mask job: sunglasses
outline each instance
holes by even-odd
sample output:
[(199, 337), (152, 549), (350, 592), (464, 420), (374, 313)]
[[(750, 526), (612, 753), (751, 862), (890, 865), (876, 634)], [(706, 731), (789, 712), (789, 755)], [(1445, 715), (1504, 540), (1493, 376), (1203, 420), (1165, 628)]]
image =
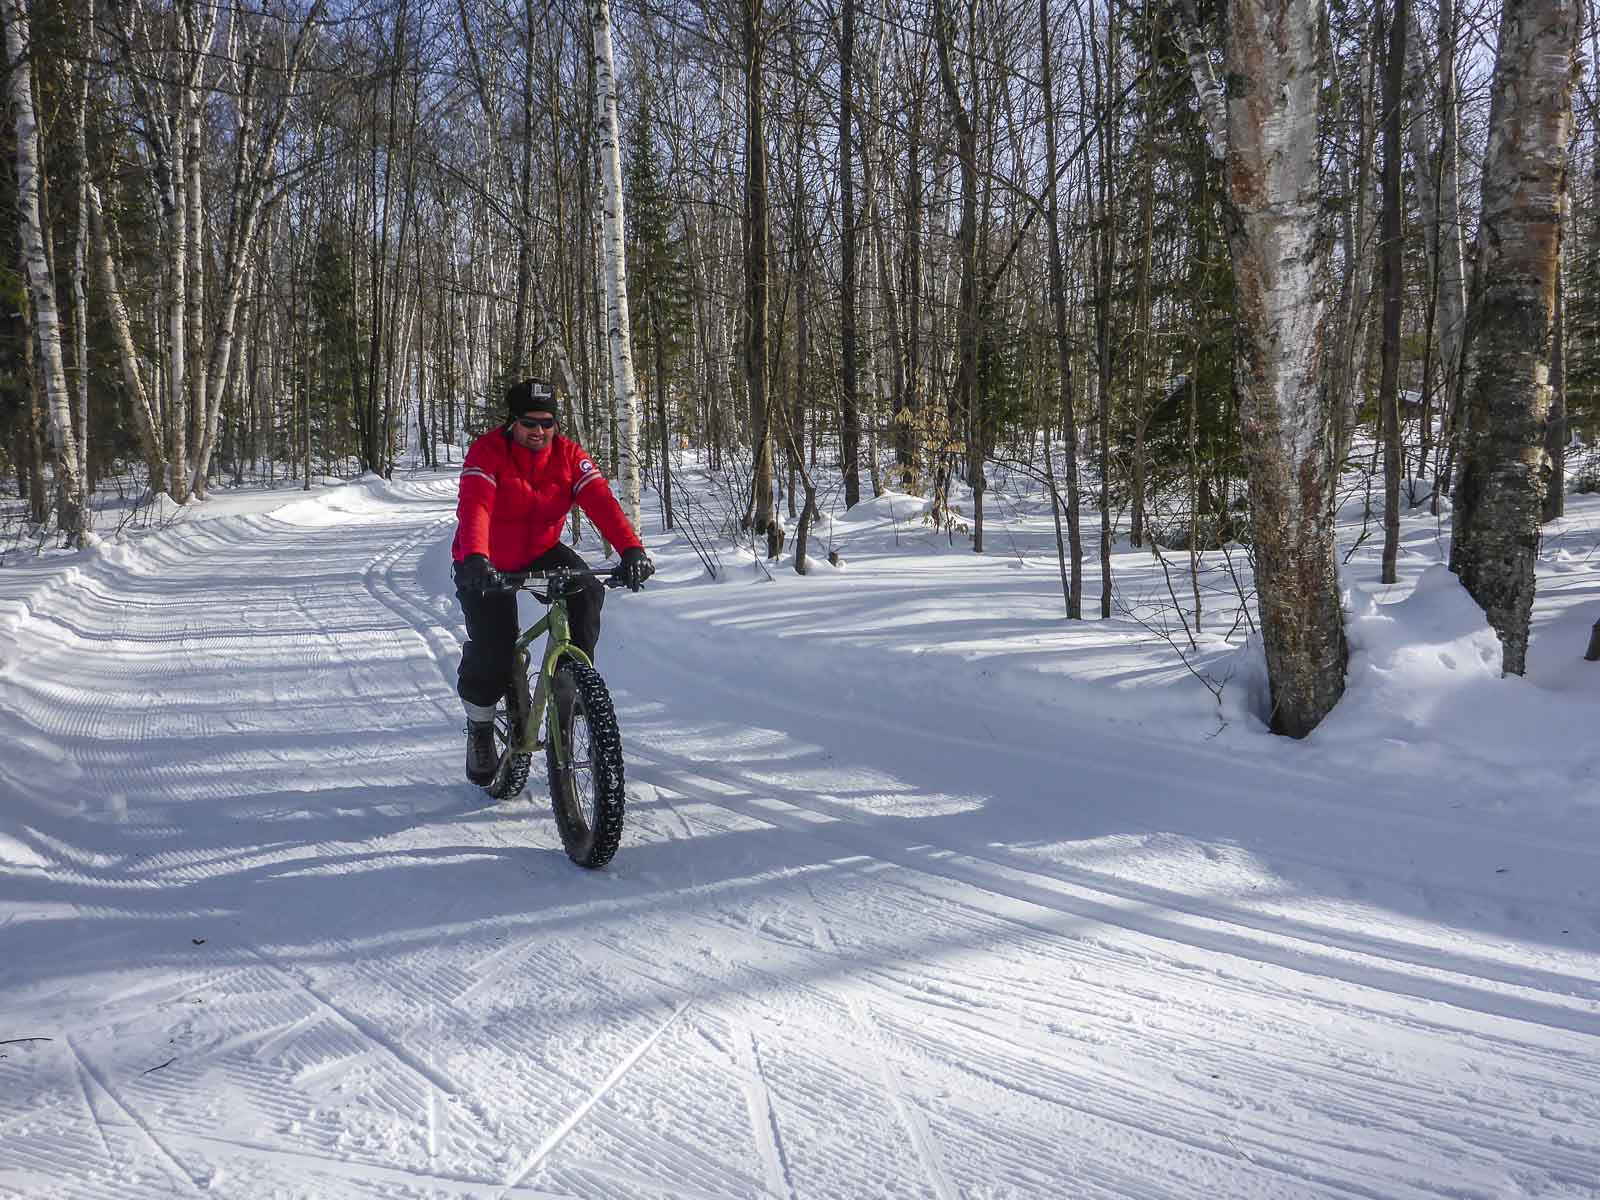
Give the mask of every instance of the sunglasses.
[(522, 416), (515, 419), (516, 424), (528, 429), (540, 428), (548, 430), (556, 427), (558, 420), (554, 417), (530, 417)]

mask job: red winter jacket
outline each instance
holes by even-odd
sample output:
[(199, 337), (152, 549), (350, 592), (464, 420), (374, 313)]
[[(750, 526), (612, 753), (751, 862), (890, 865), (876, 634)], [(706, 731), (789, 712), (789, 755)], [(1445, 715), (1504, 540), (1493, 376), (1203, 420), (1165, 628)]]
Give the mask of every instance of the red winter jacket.
[(458, 525), (452, 548), (453, 560), (459, 563), (472, 554), (485, 554), (496, 569), (519, 572), (557, 543), (574, 500), (617, 550), (643, 546), (595, 464), (580, 445), (557, 434), (546, 449), (536, 453), (517, 444), (503, 426), (477, 438), (468, 450), (461, 473), (457, 511)]

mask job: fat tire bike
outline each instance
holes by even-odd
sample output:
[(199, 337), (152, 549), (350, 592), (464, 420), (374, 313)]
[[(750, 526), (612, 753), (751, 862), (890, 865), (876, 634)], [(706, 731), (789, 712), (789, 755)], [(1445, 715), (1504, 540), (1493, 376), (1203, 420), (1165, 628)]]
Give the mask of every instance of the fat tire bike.
[[(588, 578), (603, 579), (608, 587), (624, 586), (607, 572), (558, 566), (544, 572), (506, 574), (500, 592), (528, 591), (548, 610), (516, 639), (511, 687), (495, 713), (494, 736), (498, 762), (494, 777), (482, 787), (495, 800), (518, 797), (526, 785), (534, 753), (543, 750), (555, 821), (565, 850), (571, 861), (590, 870), (605, 866), (615, 854), (622, 835), (625, 804), (624, 766), (619, 728), (609, 690), (587, 654), (572, 643), (566, 598)], [(534, 663), (532, 645), (545, 635), (542, 656)]]

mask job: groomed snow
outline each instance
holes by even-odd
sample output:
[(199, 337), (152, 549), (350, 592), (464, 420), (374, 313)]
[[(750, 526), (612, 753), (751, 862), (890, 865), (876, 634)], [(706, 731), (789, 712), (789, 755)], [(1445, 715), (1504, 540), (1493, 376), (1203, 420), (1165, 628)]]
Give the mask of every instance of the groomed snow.
[[(240, 488), (74, 554), (7, 560), (0, 585), (0, 1196), (51, 1197), (989, 1197), (1600, 1197), (1600, 665), (1580, 661), (1600, 600), (1600, 500), (1581, 496), (1546, 538), (1528, 677), (1499, 679), (1495, 638), (1442, 562), (1449, 525), (1408, 519), (1400, 585), (1378, 586), (1372, 539), (1346, 565), (1352, 652), (1347, 698), (1307, 742), (1274, 739), (1261, 725), (1259, 660), (1222, 555), (1206, 557), (1205, 622), (1190, 656), (1159, 562), (1119, 542), (1114, 618), (1064, 623), (1048, 509), (1018, 481), (996, 480), (985, 556), (927, 530), (917, 498), (889, 493), (823, 522), (807, 578), (722, 544), (719, 580), (649, 506), (645, 531), (661, 573), (642, 595), (612, 594), (599, 658), (623, 720), (630, 804), (622, 851), (606, 871), (586, 874), (562, 856), (542, 789), (496, 806), (461, 781), (461, 714), (452, 690), (461, 625), (448, 580), (454, 473), (415, 471), (311, 491)], [(1176, 593), (1187, 601), (1187, 556), (1168, 553)], [(678, 488), (706, 493), (708, 481), (686, 468)]]

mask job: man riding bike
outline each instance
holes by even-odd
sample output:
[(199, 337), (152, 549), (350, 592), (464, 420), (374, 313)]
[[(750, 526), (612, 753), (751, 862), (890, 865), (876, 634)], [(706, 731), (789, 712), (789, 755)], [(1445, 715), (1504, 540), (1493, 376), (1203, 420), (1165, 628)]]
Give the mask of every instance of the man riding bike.
[[(467, 635), (458, 672), (458, 691), (467, 715), (466, 776), (479, 787), (491, 781), (498, 762), (492, 733), (495, 708), (508, 689), (518, 628), (516, 593), (499, 589), (502, 575), (565, 566), (584, 568), (583, 558), (559, 539), (574, 501), (622, 556), (612, 576), (636, 592), (654, 570), (638, 536), (590, 456), (579, 444), (558, 434), (556, 402), (549, 382), (532, 378), (512, 385), (506, 392), (507, 423), (477, 438), (468, 450), (460, 477), (456, 532), (452, 547), (456, 595), (464, 613)], [(594, 660), (605, 585), (591, 577), (567, 600), (573, 642)]]

